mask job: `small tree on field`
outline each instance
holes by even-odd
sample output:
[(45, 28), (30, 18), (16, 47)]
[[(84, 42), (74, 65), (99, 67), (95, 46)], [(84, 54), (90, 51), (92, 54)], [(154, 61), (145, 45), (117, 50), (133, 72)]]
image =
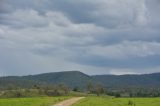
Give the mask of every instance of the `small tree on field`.
[(104, 94), (105, 92), (104, 88), (101, 84), (97, 84), (95, 88), (95, 93), (96, 91), (97, 96), (100, 96), (100, 94)]
[(94, 88), (92, 82), (88, 82), (87, 87), (87, 91), (90, 93), (92, 93)]

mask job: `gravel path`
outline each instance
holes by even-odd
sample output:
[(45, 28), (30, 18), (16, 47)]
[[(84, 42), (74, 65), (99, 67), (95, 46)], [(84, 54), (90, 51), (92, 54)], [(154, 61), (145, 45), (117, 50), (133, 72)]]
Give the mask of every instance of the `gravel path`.
[(82, 99), (86, 97), (75, 97), (70, 99), (69, 99), (61, 102), (54, 105), (52, 106), (70, 106)]

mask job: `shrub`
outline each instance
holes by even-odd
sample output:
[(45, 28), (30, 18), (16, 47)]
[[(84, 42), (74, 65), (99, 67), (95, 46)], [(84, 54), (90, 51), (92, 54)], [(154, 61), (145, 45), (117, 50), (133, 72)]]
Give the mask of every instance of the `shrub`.
[(134, 105), (134, 102), (130, 100), (128, 101), (128, 105)]

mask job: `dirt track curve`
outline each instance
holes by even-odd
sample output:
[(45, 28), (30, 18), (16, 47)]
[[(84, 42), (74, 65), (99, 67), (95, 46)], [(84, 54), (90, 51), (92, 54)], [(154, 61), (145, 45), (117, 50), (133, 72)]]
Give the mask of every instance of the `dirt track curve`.
[(70, 99), (69, 99), (61, 102), (54, 105), (52, 106), (70, 106), (82, 99), (86, 97), (75, 97)]

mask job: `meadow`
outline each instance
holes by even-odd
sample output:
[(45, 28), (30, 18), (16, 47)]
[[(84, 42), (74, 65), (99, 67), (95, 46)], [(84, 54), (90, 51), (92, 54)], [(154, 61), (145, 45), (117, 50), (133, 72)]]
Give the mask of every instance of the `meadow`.
[(72, 106), (160, 106), (160, 98), (119, 98), (103, 97), (88, 97), (80, 101), (74, 105)]
[(0, 106), (50, 106), (56, 103), (64, 100), (70, 98), (68, 97), (34, 97), (32, 98), (14, 98), (0, 99)]
[[(90, 96), (83, 99), (72, 106), (160, 106), (160, 98), (122, 98), (106, 97), (102, 97)], [(14, 98), (0, 99), (0, 106), (51, 106), (56, 103), (57, 103), (66, 99), (68, 99), (71, 97), (63, 96), (61, 97), (40, 97), (24, 98)]]

